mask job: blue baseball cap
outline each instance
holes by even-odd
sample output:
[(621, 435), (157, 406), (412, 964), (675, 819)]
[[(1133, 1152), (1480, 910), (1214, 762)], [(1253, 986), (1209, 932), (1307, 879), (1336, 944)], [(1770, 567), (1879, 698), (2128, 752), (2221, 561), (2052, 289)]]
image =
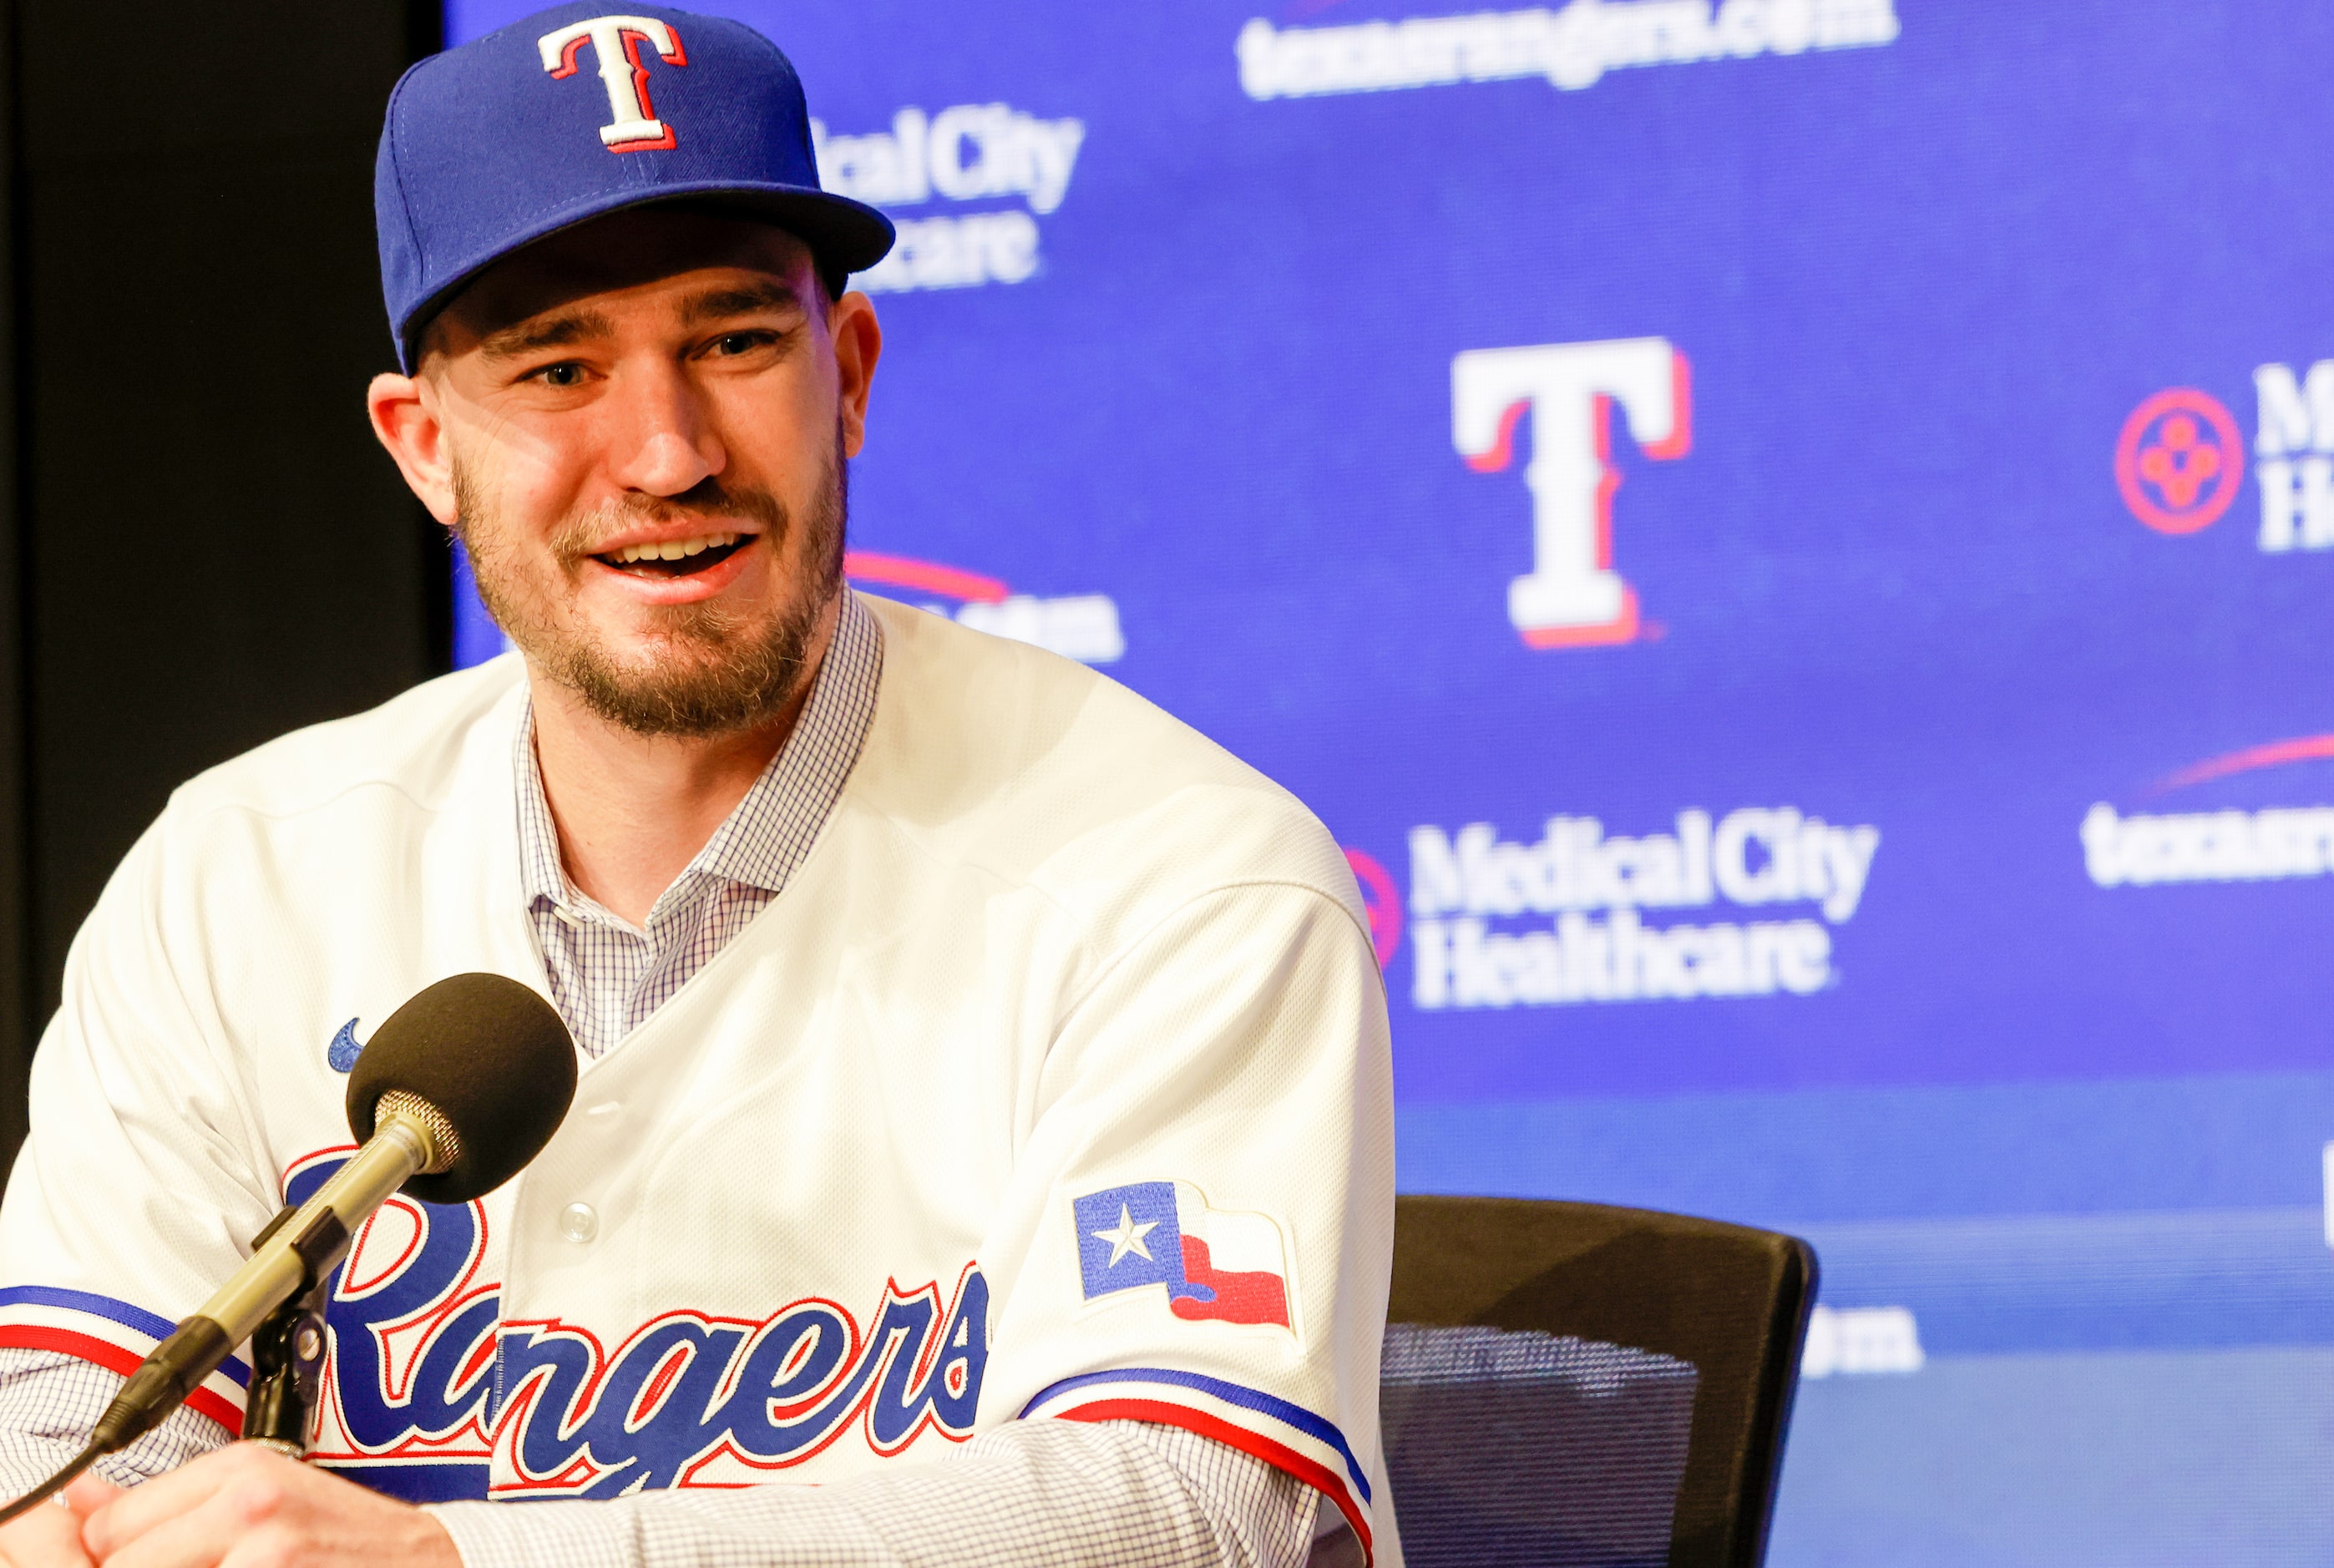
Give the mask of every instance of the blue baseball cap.
[(890, 251), (895, 231), (879, 210), (821, 189), (801, 83), (791, 63), (768, 38), (736, 21), (651, 5), (612, 14), (588, 0), (547, 9), (410, 67), (391, 93), (376, 163), (376, 220), (384, 295), (401, 369), (414, 370), (420, 335), (439, 307), (484, 268), (532, 241), (612, 211), (676, 198), (710, 198), (763, 217), (803, 239), (828, 276), (865, 269)]

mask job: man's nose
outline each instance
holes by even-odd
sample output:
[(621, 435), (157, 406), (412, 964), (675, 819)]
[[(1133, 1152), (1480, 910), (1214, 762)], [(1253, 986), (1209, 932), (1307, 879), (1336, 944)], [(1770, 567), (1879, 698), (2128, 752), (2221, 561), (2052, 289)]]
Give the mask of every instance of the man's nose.
[(614, 423), (609, 444), (614, 482), (624, 488), (660, 496), (679, 495), (726, 468), (726, 451), (706, 416), (697, 390), (677, 366), (626, 367), (618, 376), (606, 411)]

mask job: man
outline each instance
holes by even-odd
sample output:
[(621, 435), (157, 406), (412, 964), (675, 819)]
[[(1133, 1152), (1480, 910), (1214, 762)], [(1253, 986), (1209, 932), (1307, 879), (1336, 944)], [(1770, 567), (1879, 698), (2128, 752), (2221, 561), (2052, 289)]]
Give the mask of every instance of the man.
[(32, 1135), (0, 1212), (0, 1478), (22, 1491), (67, 1457), (134, 1361), (231, 1270), (277, 1205), (310, 1191), (347, 1150), (341, 1090), (366, 1029), (442, 975), (487, 968), (542, 987), (571, 1024), (584, 1059), (574, 1111), (534, 1166), (478, 1205), (390, 1207), (361, 1236), (334, 1292), (328, 1381), (308, 1466), (231, 1442), (240, 1394), (230, 1368), (111, 1467), (0, 1532), (11, 1564), (1168, 1563), (1397, 1560), (1377, 1449), (1375, 1382), (1392, 1225), (1384, 1005), (1353, 883), (1332, 841), (1286, 794), (1120, 688), (1075, 665), (850, 592), (841, 581), (846, 461), (860, 450), (882, 338), (870, 303), (840, 284), (889, 246), (880, 215), (817, 191), (799, 85), (775, 47), (737, 24), (658, 8), (616, 16), (560, 7), (414, 68), (391, 99), (377, 182), (385, 287), (401, 369), (371, 387), (372, 424), (414, 491), (468, 545), (483, 594), (521, 653), (285, 739), (189, 783), (123, 863), (79, 938), (34, 1072)]

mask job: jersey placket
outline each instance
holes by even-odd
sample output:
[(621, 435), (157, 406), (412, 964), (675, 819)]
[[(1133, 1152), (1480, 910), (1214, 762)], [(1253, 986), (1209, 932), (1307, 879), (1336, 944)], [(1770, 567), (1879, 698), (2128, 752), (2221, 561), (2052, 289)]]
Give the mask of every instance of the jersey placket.
[(686, 871), (661, 894), (642, 924), (636, 927), (571, 886), (552, 909), (564, 936), (562, 961), (553, 966), (562, 1005), (586, 1053), (597, 1059), (627, 1036), (678, 990), (694, 967), (677, 962), (701, 935), (723, 880), (694, 869)]

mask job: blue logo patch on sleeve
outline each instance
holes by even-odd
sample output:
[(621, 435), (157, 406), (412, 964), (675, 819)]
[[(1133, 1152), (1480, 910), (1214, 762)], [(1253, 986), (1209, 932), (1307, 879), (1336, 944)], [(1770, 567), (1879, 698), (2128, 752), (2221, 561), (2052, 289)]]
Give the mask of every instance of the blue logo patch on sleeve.
[(346, 1074), (352, 1071), (362, 1048), (353, 1033), (360, 1019), (352, 1017), (341, 1026), (328, 1045), (327, 1059), (332, 1070)]
[(1192, 1294), (1186, 1279), (1174, 1183), (1156, 1180), (1111, 1188), (1073, 1200), (1085, 1299), (1151, 1285), (1167, 1285), (1171, 1296)]

